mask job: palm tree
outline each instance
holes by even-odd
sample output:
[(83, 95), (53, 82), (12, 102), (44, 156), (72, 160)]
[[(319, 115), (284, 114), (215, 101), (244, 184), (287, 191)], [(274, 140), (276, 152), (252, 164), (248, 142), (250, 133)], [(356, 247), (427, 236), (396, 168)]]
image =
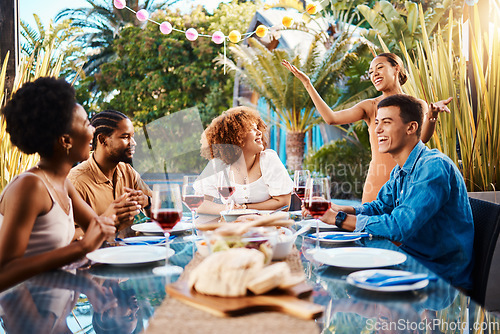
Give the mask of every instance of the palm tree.
[[(85, 7), (73, 9), (69, 8), (63, 10), (57, 14), (55, 20), (71, 19), (71, 26), (83, 29), (84, 33), (75, 40), (88, 50), (88, 60), (82, 68), (87, 76), (97, 73), (100, 65), (109, 61), (113, 58), (115, 54), (112, 47), (112, 42), (119, 34), (122, 28), (130, 24), (136, 26), (140, 26), (144, 23), (139, 21), (131, 11), (125, 9), (121, 10), (117, 9), (113, 6), (113, 1), (93, 0), (86, 0), (90, 7)], [(142, 9), (146, 9), (150, 13), (156, 10), (172, 4), (180, 0), (170, 0), (159, 2), (156, 0), (145, 0), (143, 4), (139, 4), (139, 0), (126, 0), (127, 6), (135, 11)]]
[[(298, 53), (281, 49), (269, 50), (253, 38), (248, 39), (249, 46), (239, 45), (232, 46), (230, 50), (236, 61), (234, 62), (226, 58), (226, 66), (240, 75), (243, 80), (268, 103), (284, 124), (287, 131), (286, 147), (287, 157), (287, 167), (291, 169), (300, 169), (302, 165), (305, 145), (304, 140), (306, 132), (323, 120), (316, 115), (314, 105), (303, 85), (285, 68), (280, 64), (283, 59), (300, 68), (311, 78), (311, 82), (330, 105), (335, 102), (332, 98), (338, 97), (340, 93), (339, 83), (343, 80), (346, 69), (357, 60), (357, 52), (349, 52), (351, 40), (349, 32), (345, 32), (341, 34), (334, 40), (333, 44), (325, 53), (321, 52), (325, 47), (328, 37), (323, 31), (315, 35), (306, 56), (302, 61)], [(223, 64), (224, 57), (217, 57), (218, 64)], [(241, 65), (237, 66), (235, 62)], [(362, 47), (361, 43), (358, 48)]]
[[(21, 53), (28, 57), (33, 57), (32, 64), (37, 64), (39, 54), (44, 56), (44, 52), (51, 50), (51, 55), (48, 59), (50, 63), (49, 66), (54, 66), (62, 55), (62, 67), (61, 76), (71, 79), (76, 77), (86, 59), (83, 49), (71, 42), (83, 31), (79, 28), (70, 26), (69, 20), (64, 20), (56, 24), (50, 23), (48, 27), (44, 26), (38, 15), (33, 14), (35, 22), (34, 27), (23, 21), (20, 22), (21, 29), (20, 34), (25, 38), (21, 46)], [(31, 71), (36, 70), (33, 67)]]

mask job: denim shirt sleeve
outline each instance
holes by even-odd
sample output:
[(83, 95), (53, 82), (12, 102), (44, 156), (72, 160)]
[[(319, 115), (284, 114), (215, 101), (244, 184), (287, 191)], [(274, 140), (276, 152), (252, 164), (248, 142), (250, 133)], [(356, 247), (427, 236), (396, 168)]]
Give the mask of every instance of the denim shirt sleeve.
[(368, 221), (368, 216), (375, 216), (384, 214), (392, 212), (394, 202), (393, 197), (393, 190), (394, 178), (393, 173), (391, 173), (390, 180), (383, 185), (377, 196), (377, 200), (358, 206), (354, 207), (357, 217), (356, 227), (355, 232), (363, 231)]
[[(405, 242), (405, 239), (410, 238), (437, 213), (439, 209), (448, 199), (450, 194), (449, 175), (449, 170), (440, 159), (421, 161), (415, 167), (413, 172), (406, 176), (403, 195), (397, 194), (393, 196), (398, 196), (400, 204), (393, 208), (391, 212), (385, 210), (379, 211), (374, 215), (374, 204), (387, 200), (389, 196), (386, 192), (388, 188), (384, 186), (379, 194), (377, 201), (370, 203), (364, 209), (357, 217), (356, 231), (365, 231), (377, 236), (385, 237), (398, 242)], [(384, 208), (389, 209), (388, 205)]]

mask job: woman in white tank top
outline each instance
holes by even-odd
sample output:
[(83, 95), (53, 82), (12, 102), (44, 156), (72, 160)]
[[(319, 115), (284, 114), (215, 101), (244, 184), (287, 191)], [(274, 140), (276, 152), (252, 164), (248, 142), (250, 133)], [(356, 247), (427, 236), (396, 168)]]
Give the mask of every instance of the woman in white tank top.
[[(6, 122), (6, 128), (13, 144), (26, 154), (39, 153), (40, 161), (38, 165), (15, 178), (4, 190), (0, 196), (0, 292), (10, 286), (39, 273), (57, 268), (70, 263), (99, 247), (106, 238), (115, 232), (113, 210), (111, 206), (107, 217), (98, 217), (86, 203), (82, 200), (66, 177), (72, 166), (77, 162), (87, 159), (89, 155), (89, 149), (94, 130), (89, 123), (85, 110), (76, 103), (74, 89), (62, 79), (48, 78), (40, 78), (33, 82), (26, 84), (17, 91), (2, 110), (2, 114)], [(81, 241), (71, 243), (75, 221), (87, 232)]]
[[(195, 188), (201, 189), (206, 198), (197, 211), (206, 214), (216, 214), (227, 208), (224, 198), (220, 196), (217, 189), (219, 176), (230, 172), (234, 175), (235, 189), (230, 199), (236, 203), (235, 208), (247, 208), (263, 210), (274, 210), (290, 203), (293, 183), (287, 171), (275, 151), (265, 148), (267, 144), (267, 128), (257, 111), (246, 107), (236, 107), (228, 110), (213, 120), (209, 127), (205, 130), (202, 147), (202, 156), (212, 160), (195, 184)], [(214, 198), (221, 198), (222, 204), (213, 203)]]

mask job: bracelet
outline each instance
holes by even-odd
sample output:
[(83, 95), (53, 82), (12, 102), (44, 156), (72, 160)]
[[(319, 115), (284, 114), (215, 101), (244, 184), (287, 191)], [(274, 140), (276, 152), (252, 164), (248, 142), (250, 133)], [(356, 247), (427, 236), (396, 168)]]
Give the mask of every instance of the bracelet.
[[(437, 120), (437, 115), (434, 117), (428, 117), (428, 120), (431, 122), (435, 123)], [(430, 116), (430, 113), (427, 114)]]
[(247, 209), (247, 205), (246, 204), (242, 204), (242, 208), (245, 209)]

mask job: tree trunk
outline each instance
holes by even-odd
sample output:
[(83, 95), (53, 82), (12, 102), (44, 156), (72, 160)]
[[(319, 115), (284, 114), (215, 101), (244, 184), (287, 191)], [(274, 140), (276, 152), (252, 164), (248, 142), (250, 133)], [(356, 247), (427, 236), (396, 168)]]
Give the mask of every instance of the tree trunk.
[(304, 139), (305, 137), (305, 132), (295, 132), (287, 131), (286, 145), (287, 163), (287, 168), (293, 170), (298, 170), (302, 169), (305, 145)]
[(6, 77), (5, 88), (7, 91), (7, 97), (12, 92), (18, 61), (18, 0), (0, 0), (0, 68), (5, 60), (6, 53), (10, 52), (6, 71)]

